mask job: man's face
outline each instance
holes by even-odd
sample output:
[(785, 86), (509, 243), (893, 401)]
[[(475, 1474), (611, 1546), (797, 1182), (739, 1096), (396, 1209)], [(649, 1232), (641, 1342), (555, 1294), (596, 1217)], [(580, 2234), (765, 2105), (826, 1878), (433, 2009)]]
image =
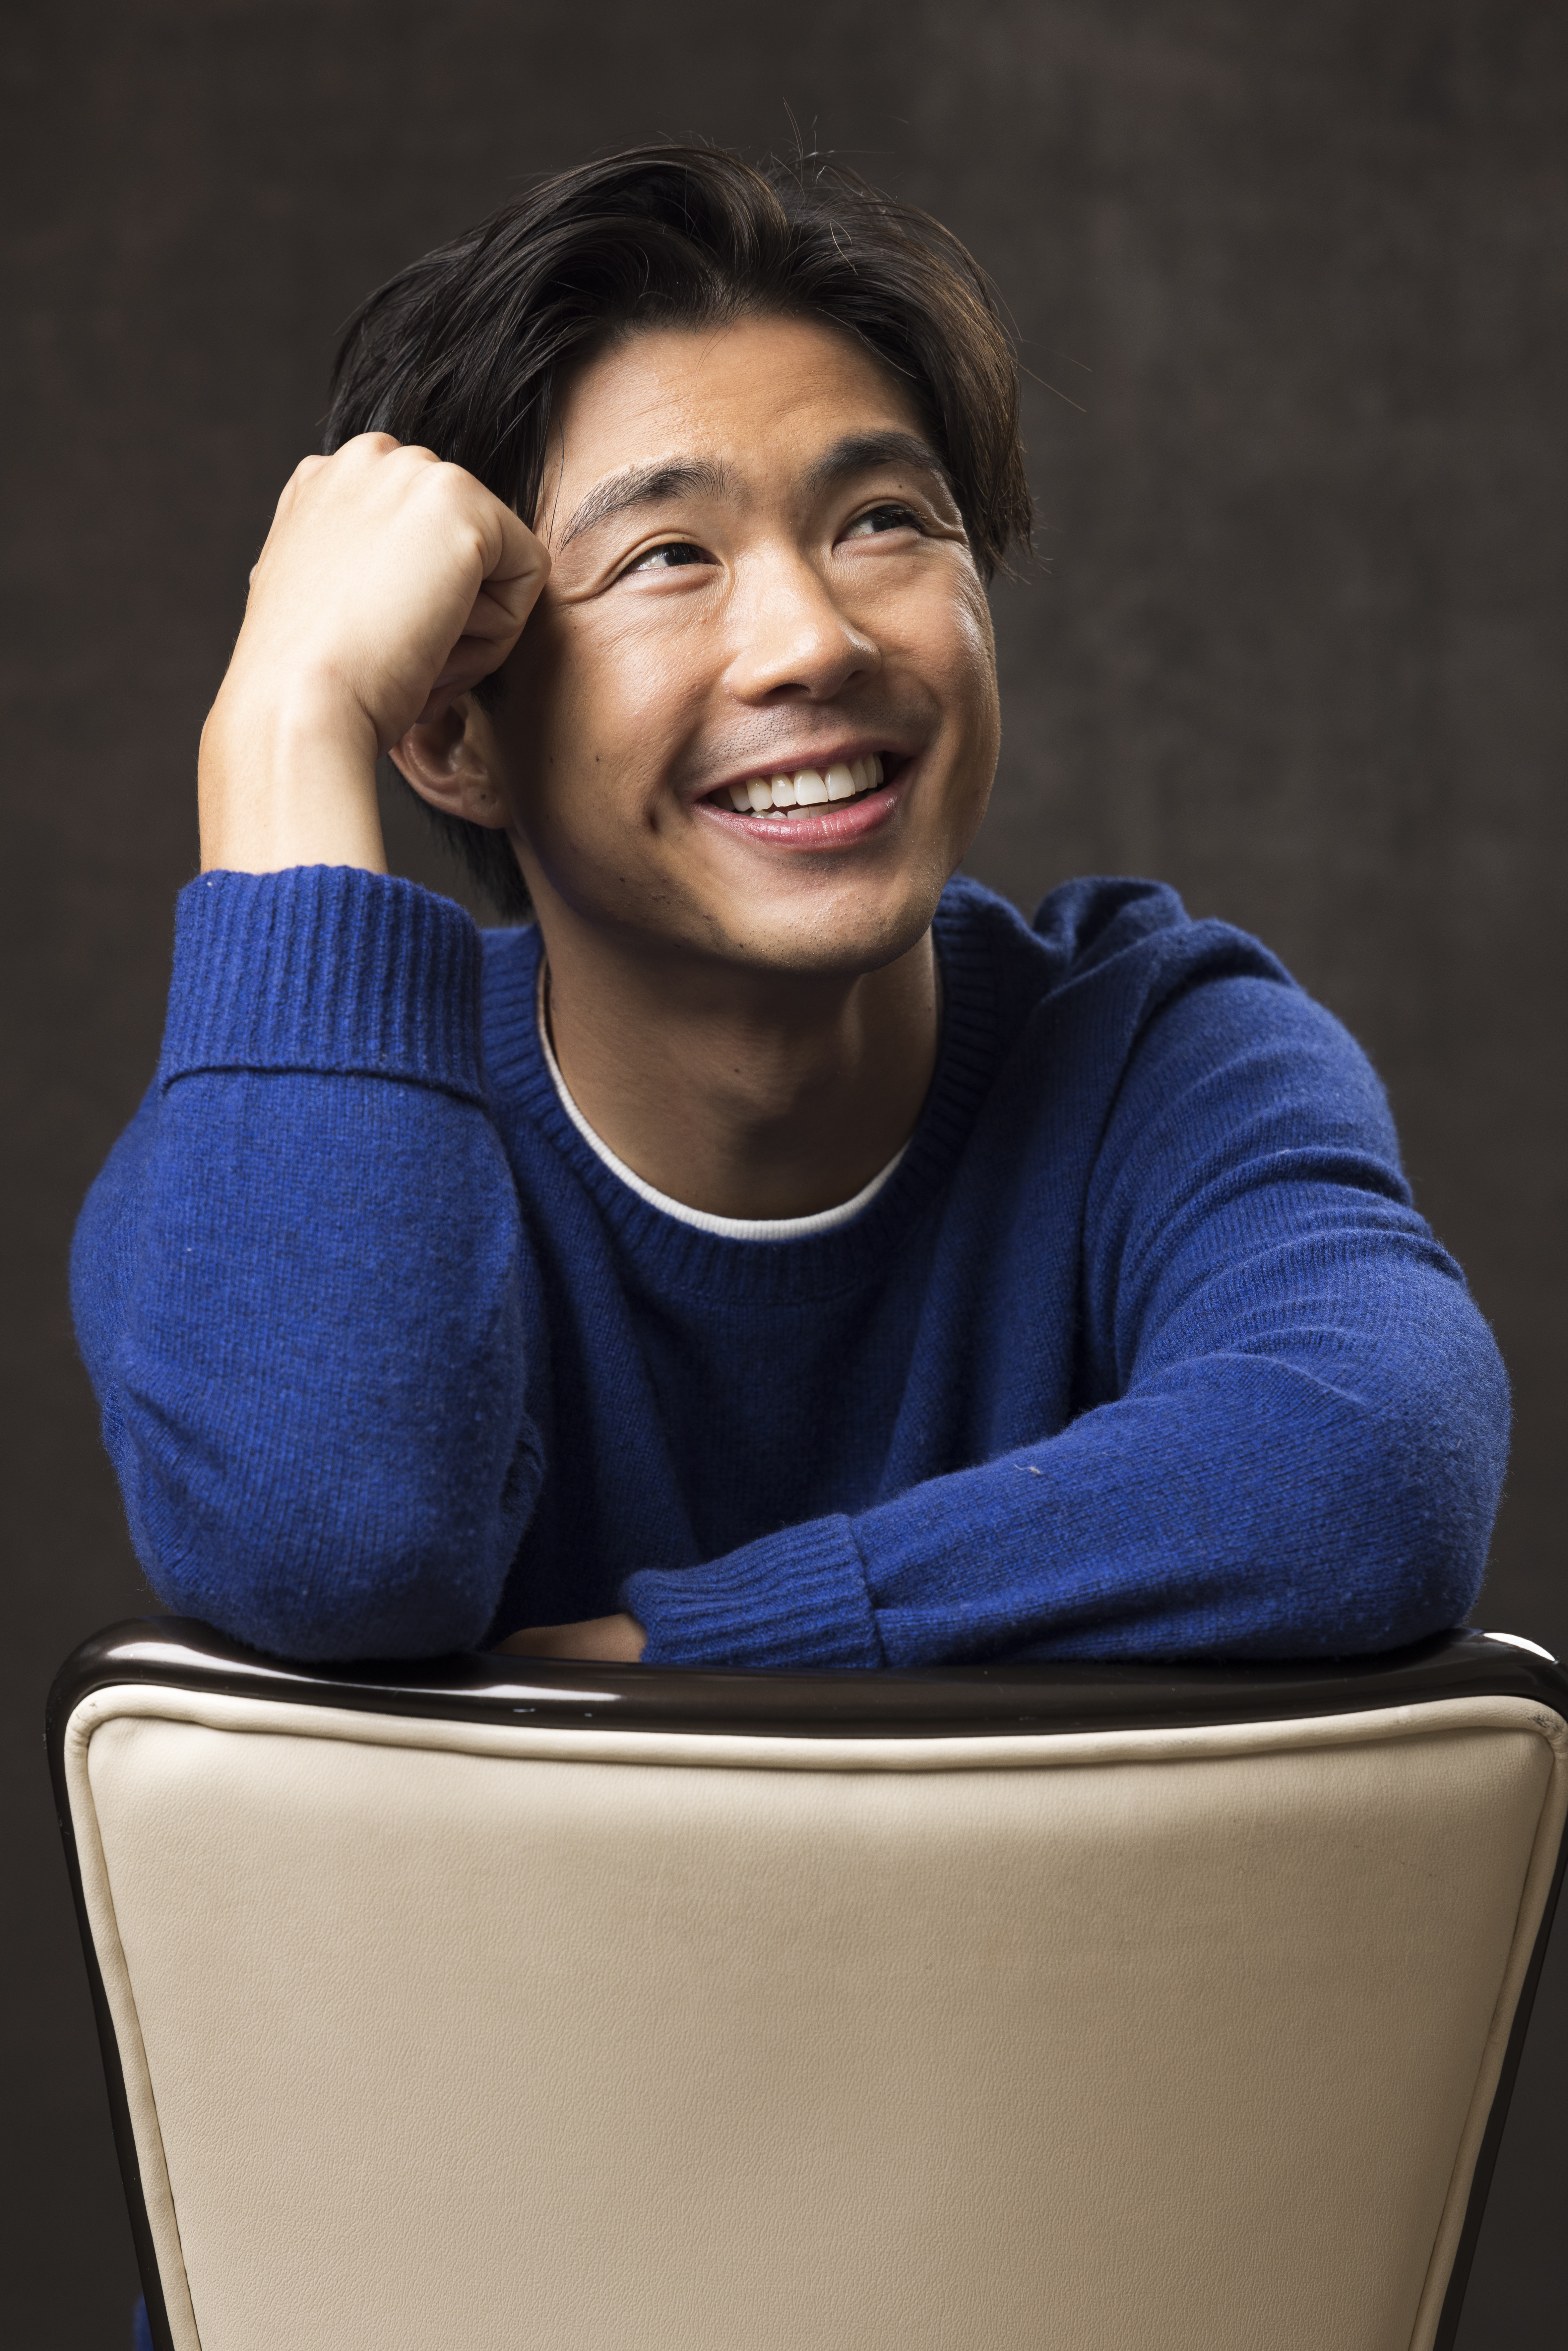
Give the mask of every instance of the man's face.
[[(955, 502), (915, 409), (894, 378), (848, 337), (815, 323), (763, 317), (713, 329), (642, 332), (590, 364), (566, 390), (535, 526), (553, 553), (549, 583), (510, 660), (493, 723), (519, 859), (549, 935), (553, 919), (617, 932), (622, 945), (777, 972), (850, 973), (882, 967), (918, 941), (984, 813), (999, 746), (994, 653), (988, 607)], [(803, 810), (761, 816), (749, 804), (765, 797)]]

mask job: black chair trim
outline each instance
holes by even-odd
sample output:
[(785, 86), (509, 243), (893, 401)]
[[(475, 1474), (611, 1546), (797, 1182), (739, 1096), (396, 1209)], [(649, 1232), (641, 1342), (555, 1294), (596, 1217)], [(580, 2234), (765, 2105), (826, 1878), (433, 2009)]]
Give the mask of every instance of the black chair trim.
[(1501, 1694), (1539, 1700), (1568, 1719), (1568, 1672), (1544, 1656), (1470, 1630), (1443, 1634), (1410, 1648), (1349, 1658), (1282, 1663), (1013, 1662), (909, 1670), (800, 1673), (648, 1666), (609, 1667), (487, 1654), (424, 1661), (307, 1666), (250, 1651), (188, 1618), (152, 1617), (117, 1625), (84, 1643), (61, 1669), (47, 1702), (51, 1733), (89, 1692), (126, 1681), (416, 1717), (460, 1720), (817, 1738), (970, 1737), (1177, 1727), (1303, 1718), (1446, 1698)]

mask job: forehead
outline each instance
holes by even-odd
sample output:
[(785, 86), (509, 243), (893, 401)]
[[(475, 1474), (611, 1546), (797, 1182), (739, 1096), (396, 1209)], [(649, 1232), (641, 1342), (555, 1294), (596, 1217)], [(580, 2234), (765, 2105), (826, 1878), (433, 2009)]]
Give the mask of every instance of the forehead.
[(923, 420), (904, 387), (851, 335), (820, 321), (764, 316), (703, 329), (657, 329), (638, 332), (591, 360), (569, 383), (557, 407), (556, 479), (546, 478), (542, 505), (560, 500), (567, 510), (601, 477), (632, 466), (685, 459), (701, 461), (747, 483), (805, 465), (848, 434), (882, 428), (923, 434)]

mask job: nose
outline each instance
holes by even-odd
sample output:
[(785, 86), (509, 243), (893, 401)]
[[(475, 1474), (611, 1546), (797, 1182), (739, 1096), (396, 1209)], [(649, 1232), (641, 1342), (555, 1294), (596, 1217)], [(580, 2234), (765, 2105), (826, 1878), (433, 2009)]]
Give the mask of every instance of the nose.
[(736, 696), (748, 703), (830, 700), (855, 679), (869, 676), (881, 667), (882, 652), (874, 638), (854, 623), (836, 601), (828, 581), (803, 554), (781, 551), (754, 559), (731, 608), (735, 648), (727, 680)]

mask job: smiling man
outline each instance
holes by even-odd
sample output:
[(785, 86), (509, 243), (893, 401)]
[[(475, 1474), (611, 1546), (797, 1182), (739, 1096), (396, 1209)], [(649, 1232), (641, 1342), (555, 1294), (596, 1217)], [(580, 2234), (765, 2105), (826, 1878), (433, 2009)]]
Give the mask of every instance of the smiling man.
[[(577, 1656), (814, 1667), (1028, 1656), (1306, 1655), (1396, 1646), (1461, 1618), (1477, 1592), (1505, 1458), (1507, 1395), (1490, 1335), (1409, 1199), (1380, 1087), (1354, 1044), (1260, 946), (1145, 882), (1069, 883), (1029, 923), (956, 872), (982, 818), (1000, 738), (985, 580), (1029, 528), (1013, 363), (983, 278), (946, 233), (831, 172), (758, 173), (722, 152), (659, 147), (560, 177), (382, 288), (344, 345), (328, 443), (285, 490), (200, 756), (204, 872), (182, 898), (168, 1030), (157, 1081), (84, 1212), (75, 1264), (78, 1322), (140, 1555), (162, 1599), (264, 1647), (303, 1657), (428, 1654), (488, 1644)], [(481, 934), (455, 904), (385, 874), (374, 767), (387, 750), (514, 926)]]

